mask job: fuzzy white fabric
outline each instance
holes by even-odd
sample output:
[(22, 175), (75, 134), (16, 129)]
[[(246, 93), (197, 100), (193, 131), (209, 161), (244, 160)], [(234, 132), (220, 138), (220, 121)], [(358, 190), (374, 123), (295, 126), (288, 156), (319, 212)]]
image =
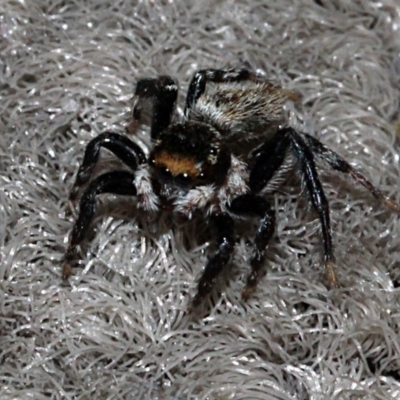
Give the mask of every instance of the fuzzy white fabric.
[[(155, 221), (136, 211), (134, 199), (103, 196), (92, 234), (82, 250), (82, 266), (75, 269), (69, 286), (61, 282), (61, 262), (76, 211), (68, 215), (67, 199), (87, 142), (105, 129), (123, 133), (129, 123), (134, 85), (138, 78), (169, 74), (180, 80), (180, 107), (191, 75), (199, 68), (233, 66), (245, 61), (268, 78), (304, 95), (300, 105), (291, 108), (293, 125), (316, 136), (368, 175), (385, 193), (399, 202), (399, 138), (400, 6), (398, 0), (318, 0), (121, 1), (3, 0), (0, 5), (0, 147), (1, 151), (0, 232), (0, 399), (312, 399), (400, 399), (399, 285), (400, 277), (399, 217), (378, 204), (370, 194), (341, 175), (320, 167), (321, 174), (331, 206), (337, 262), (342, 288), (327, 290), (325, 272), (321, 264), (321, 243), (316, 215), (309, 212), (297, 178), (286, 180), (275, 197), (268, 195), (276, 207), (278, 226), (267, 256), (268, 273), (247, 305), (239, 299), (248, 265), (255, 224), (239, 224), (235, 257), (211, 299), (205, 301), (203, 314), (190, 317), (185, 312), (208, 255), (215, 249), (202, 219), (188, 220), (165, 214)], [(103, 150), (100, 170), (116, 168), (113, 156)], [(144, 127), (135, 140), (146, 144), (147, 131)]]

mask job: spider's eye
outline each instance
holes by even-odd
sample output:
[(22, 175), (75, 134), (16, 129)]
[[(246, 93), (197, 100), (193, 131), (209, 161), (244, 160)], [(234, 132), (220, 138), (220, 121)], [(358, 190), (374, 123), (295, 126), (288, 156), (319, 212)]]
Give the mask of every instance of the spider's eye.
[(217, 162), (219, 149), (217, 148), (219, 147), (211, 147), (209, 151), (208, 160), (209, 163), (211, 164), (215, 164)]
[(189, 185), (192, 181), (192, 179), (190, 175), (186, 173), (182, 173), (182, 174), (177, 175), (174, 180), (178, 186), (185, 187)]
[(159, 174), (161, 179), (168, 180), (170, 180), (172, 177), (172, 175), (169, 169), (165, 167), (163, 168), (159, 168), (158, 171)]

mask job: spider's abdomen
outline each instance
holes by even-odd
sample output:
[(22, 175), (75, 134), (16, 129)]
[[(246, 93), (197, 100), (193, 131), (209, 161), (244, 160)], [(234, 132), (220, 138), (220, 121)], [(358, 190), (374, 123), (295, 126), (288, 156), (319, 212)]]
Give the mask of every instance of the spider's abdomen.
[(299, 96), (297, 94), (274, 85), (269, 82), (248, 82), (244, 83), (231, 83), (216, 85), (209, 85), (206, 93), (200, 97), (195, 107), (191, 116), (194, 119), (203, 121), (216, 127), (227, 139), (244, 140), (251, 139), (261, 133), (265, 134), (266, 130), (273, 128), (285, 121), (284, 105), (289, 100), (298, 100)]

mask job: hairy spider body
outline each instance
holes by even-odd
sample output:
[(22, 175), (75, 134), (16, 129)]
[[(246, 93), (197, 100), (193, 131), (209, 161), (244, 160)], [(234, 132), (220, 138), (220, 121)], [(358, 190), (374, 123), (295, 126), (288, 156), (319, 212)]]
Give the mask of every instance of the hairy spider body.
[(237, 141), (249, 140), (256, 136), (261, 136), (265, 139), (266, 134), (272, 131), (272, 128), (284, 123), (285, 119), (283, 108), (288, 100), (297, 100), (298, 98), (296, 94), (277, 87), (268, 82), (255, 82), (249, 81), (244, 84), (243, 82), (237, 83), (229, 83), (211, 86), (204, 95), (200, 96), (190, 115), (192, 119), (203, 121), (215, 127), (227, 141), (233, 140)]
[[(138, 208), (157, 213), (167, 201), (174, 211), (191, 218), (194, 212), (201, 211), (209, 220), (215, 232), (218, 250), (209, 260), (198, 283), (197, 291), (191, 305), (196, 308), (211, 291), (216, 279), (230, 259), (234, 248), (234, 223), (236, 219), (254, 217), (260, 219), (254, 242), (254, 250), (250, 261), (251, 269), (242, 296), (246, 300), (255, 289), (261, 274), (267, 246), (275, 227), (275, 216), (270, 204), (261, 194), (276, 173), (282, 169), (289, 153), (294, 155), (310, 201), (320, 220), (323, 246), (323, 259), (330, 283), (334, 288), (339, 285), (335, 269), (328, 203), (318, 176), (315, 159), (319, 157), (335, 170), (348, 174), (394, 211), (399, 212), (398, 205), (386, 197), (365, 177), (338, 155), (311, 136), (288, 127), (280, 127), (286, 123), (284, 105), (289, 100), (298, 101), (299, 95), (265, 81), (247, 69), (214, 70), (210, 69), (196, 72), (188, 89), (183, 122), (171, 123), (176, 103), (178, 88), (174, 80), (167, 76), (139, 80), (136, 87), (133, 119), (140, 121), (143, 99), (151, 99), (153, 103), (151, 129), (153, 145), (148, 158), (140, 147), (125, 136), (106, 131), (87, 144), (84, 158), (78, 172), (71, 199), (75, 198), (80, 187), (88, 183), (102, 147), (111, 151), (131, 169), (104, 173), (89, 183), (80, 200), (80, 212), (72, 231), (63, 270), (64, 280), (70, 277), (77, 247), (84, 239), (96, 207), (96, 196), (103, 193), (137, 196)], [(246, 150), (246, 142), (251, 142), (253, 147), (249, 154)]]

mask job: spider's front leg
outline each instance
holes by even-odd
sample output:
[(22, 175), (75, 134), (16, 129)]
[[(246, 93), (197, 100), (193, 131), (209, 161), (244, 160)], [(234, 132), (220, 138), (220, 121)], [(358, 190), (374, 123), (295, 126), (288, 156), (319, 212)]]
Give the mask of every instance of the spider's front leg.
[(79, 168), (74, 185), (70, 194), (70, 201), (75, 201), (77, 197), (80, 188), (89, 181), (100, 154), (100, 149), (103, 147), (110, 151), (115, 155), (130, 168), (134, 171), (138, 166), (146, 163), (146, 157), (142, 149), (135, 143), (125, 136), (123, 135), (111, 132), (104, 132), (89, 142), (86, 148), (82, 163)]
[(103, 174), (98, 177), (91, 182), (85, 191), (80, 201), (80, 206), (79, 215), (73, 227), (70, 237), (69, 245), (65, 256), (63, 268), (63, 279), (67, 280), (70, 276), (72, 272), (72, 264), (76, 255), (76, 247), (81, 244), (85, 237), (96, 210), (96, 196), (105, 193), (135, 196), (137, 192), (134, 182), (135, 178), (134, 174), (127, 171), (116, 171)]
[(141, 117), (142, 107), (142, 101), (145, 99), (151, 99), (153, 103), (152, 108), (151, 135), (152, 140), (156, 140), (161, 132), (168, 127), (171, 122), (175, 109), (178, 92), (178, 86), (174, 79), (168, 76), (161, 76), (154, 79), (142, 79), (137, 82), (134, 96), (135, 100), (133, 108), (133, 117), (134, 121), (139, 121)]
[(202, 300), (210, 294), (217, 278), (221, 273), (226, 264), (228, 263), (232, 255), (234, 247), (234, 223), (232, 218), (226, 213), (222, 213), (220, 214), (210, 216), (210, 221), (215, 231), (217, 239), (218, 249), (214, 256), (210, 258), (198, 283), (197, 292), (190, 305), (189, 312), (190, 312), (201, 304)]

